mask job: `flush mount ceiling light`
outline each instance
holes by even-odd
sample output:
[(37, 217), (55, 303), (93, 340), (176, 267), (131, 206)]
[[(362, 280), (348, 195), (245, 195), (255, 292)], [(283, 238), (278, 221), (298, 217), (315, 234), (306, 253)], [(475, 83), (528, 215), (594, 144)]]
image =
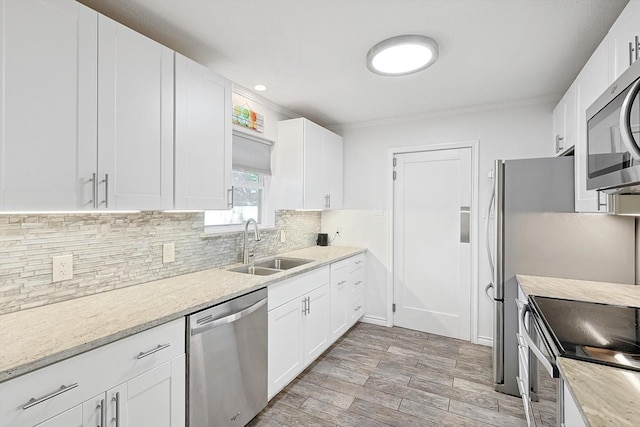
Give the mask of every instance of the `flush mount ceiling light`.
[(402, 35), (387, 39), (378, 43), (369, 50), (367, 54), (367, 68), (374, 73), (386, 76), (400, 76), (415, 73), (424, 69), (431, 65), (437, 60), (439, 52), (437, 42), (429, 37), (418, 35)]
[(259, 91), (266, 91), (267, 89), (266, 85), (258, 84), (254, 86), (254, 90)]

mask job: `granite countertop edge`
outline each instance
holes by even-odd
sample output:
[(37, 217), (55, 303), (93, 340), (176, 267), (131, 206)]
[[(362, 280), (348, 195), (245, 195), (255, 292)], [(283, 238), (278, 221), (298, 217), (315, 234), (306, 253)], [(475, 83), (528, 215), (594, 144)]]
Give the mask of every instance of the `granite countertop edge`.
[[(209, 280), (214, 279), (222, 274), (230, 285), (230, 289), (213, 298), (209, 298), (185, 305), (179, 309), (148, 316), (142, 321), (130, 320), (128, 326), (97, 337), (90, 337), (84, 342), (61, 348), (36, 357), (32, 357), (20, 362), (7, 362), (3, 360), (10, 345), (0, 349), (0, 383), (1, 383), (83, 353), (180, 318), (251, 292), (286, 280), (366, 252), (365, 248), (331, 246), (327, 247), (309, 247), (267, 257), (271, 258), (279, 256), (312, 259), (310, 263), (268, 276), (256, 276), (226, 271), (242, 264), (238, 263), (153, 281), (87, 296), (0, 316), (0, 343), (7, 339), (6, 327), (24, 320), (27, 314), (42, 318), (47, 316), (46, 312), (67, 305), (77, 305), (80, 300), (99, 308), (103, 300), (117, 298), (118, 294), (127, 295), (137, 290), (149, 292), (151, 286), (164, 286), (170, 290), (172, 284), (182, 280), (191, 280), (194, 286), (210, 286)], [(88, 315), (77, 318), (77, 325), (82, 325), (82, 320), (88, 320), (94, 316)], [(168, 293), (160, 292), (157, 298), (170, 297)], [(34, 337), (19, 337), (23, 339), (30, 338), (29, 342), (35, 342)], [(46, 333), (34, 326), (33, 330), (44, 334)], [(146, 301), (145, 307), (152, 305), (154, 301)], [(86, 325), (82, 329), (89, 329)]]

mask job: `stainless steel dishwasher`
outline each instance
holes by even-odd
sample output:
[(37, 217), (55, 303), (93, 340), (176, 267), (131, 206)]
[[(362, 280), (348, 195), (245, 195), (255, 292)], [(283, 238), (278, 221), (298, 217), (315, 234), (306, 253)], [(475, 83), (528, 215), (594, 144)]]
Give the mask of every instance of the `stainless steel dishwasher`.
[(188, 316), (187, 363), (187, 423), (189, 427), (207, 427), (244, 426), (267, 405), (267, 290), (264, 288)]

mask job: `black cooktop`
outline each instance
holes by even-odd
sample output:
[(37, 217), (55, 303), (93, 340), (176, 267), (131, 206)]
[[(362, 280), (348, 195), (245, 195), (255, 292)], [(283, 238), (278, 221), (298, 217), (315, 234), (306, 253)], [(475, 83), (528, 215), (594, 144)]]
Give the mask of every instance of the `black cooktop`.
[(554, 342), (561, 356), (640, 371), (640, 308), (595, 303), (536, 296), (531, 297), (534, 310), (542, 319)]

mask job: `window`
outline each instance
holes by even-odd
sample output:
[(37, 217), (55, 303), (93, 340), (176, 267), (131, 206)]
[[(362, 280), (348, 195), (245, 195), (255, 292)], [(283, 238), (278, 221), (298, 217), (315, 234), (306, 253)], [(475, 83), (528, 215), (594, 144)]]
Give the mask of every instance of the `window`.
[(239, 171), (232, 171), (233, 193), (233, 208), (225, 211), (205, 211), (205, 226), (226, 226), (241, 225), (249, 219), (253, 218), (260, 224), (265, 224), (265, 208), (266, 190), (265, 183), (269, 177), (259, 173)]

